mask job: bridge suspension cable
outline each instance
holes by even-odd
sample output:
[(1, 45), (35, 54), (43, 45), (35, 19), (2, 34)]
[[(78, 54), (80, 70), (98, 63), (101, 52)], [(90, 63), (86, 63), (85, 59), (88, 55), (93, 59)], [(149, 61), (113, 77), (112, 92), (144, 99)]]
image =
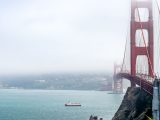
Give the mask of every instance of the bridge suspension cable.
[[(143, 59), (139, 59), (138, 63), (136, 64), (137, 70), (136, 70), (138, 74), (140, 73), (143, 75), (143, 73), (146, 74), (148, 72), (147, 70), (148, 70), (148, 68), (146, 68), (146, 63), (144, 63), (144, 60)], [(137, 38), (136, 38), (136, 42), (138, 44), (139, 47), (143, 45), (143, 37), (140, 31), (140, 33), (138, 33), (138, 36), (136, 36)], [(143, 17), (144, 20), (146, 16), (147, 10), (145, 9), (145, 11), (144, 11), (144, 16)], [(138, 63), (139, 63), (139, 64)], [(144, 65), (145, 64), (145, 65)]]
[(151, 68), (151, 71), (153, 75), (154, 78), (155, 76), (155, 72), (154, 74), (153, 66), (152, 66), (149, 54), (147, 47), (145, 38), (143, 28), (143, 26), (141, 22), (140, 13), (138, 7), (136, 7), (138, 14), (138, 18), (140, 22), (141, 31), (143, 40), (147, 54), (147, 59), (148, 57), (149, 64)]
[(156, 2), (156, 3), (158, 10), (160, 16), (160, 8), (157, 0), (155, 0)]
[[(157, 27), (157, 29), (154, 29), (157, 30), (156, 32), (157, 32), (157, 35), (156, 36), (157, 36), (157, 45), (158, 45), (158, 47), (157, 47), (157, 54), (158, 54), (157, 56), (159, 56), (157, 57), (156, 66), (157, 66), (157, 75), (159, 75), (160, 74), (159, 67), (160, 66), (159, 60), (160, 61), (160, 47), (159, 46), (160, 46), (160, 24), (159, 24), (160, 23), (160, 8), (157, 0), (154, 0), (155, 1), (155, 5), (156, 6), (155, 9), (156, 9), (155, 12), (156, 13), (156, 10), (159, 12), (157, 14), (158, 14), (158, 20), (157, 20), (157, 24), (155, 23), (155, 28)], [(155, 20), (156, 20), (156, 17)], [(157, 16), (155, 15), (155, 16)], [(157, 9), (156, 8), (157, 8)]]
[[(126, 37), (125, 46), (124, 53), (123, 60), (121, 68), (121, 71), (122, 73), (124, 68), (126, 55), (127, 47), (128, 37), (128, 33), (127, 31)], [(127, 30), (128, 32), (128, 29)]]

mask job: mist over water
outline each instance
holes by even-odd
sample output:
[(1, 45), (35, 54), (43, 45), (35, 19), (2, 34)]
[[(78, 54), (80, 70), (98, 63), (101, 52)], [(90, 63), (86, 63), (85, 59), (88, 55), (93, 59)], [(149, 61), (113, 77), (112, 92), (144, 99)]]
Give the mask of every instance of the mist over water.
[(58, 1), (54, 0), (31, 0), (23, 1), (15, 0), (14, 2), (11, 0), (5, 1), (0, 1), (0, 27), (0, 53), (1, 57), (0, 68), (0, 74), (14, 74), (19, 73), (23, 74), (30, 73), (63, 72), (72, 71), (70, 72), (79, 71), (94, 71), (99, 70), (108, 71), (112, 71), (113, 67), (113, 63), (118, 60), (122, 60), (123, 52), (124, 50), (122, 46), (124, 46), (125, 40), (127, 21), (128, 8), (129, 4), (128, 0), (121, 1), (113, 0), (100, 0), (102, 1), (94, 0), (83, 0), (79, 1), (71, 0), (62, 0)]
[[(0, 120), (88, 120), (91, 114), (97, 115), (104, 118), (104, 120), (110, 120), (120, 105), (123, 95), (108, 94), (107, 92), (98, 90), (112, 90), (112, 77), (113, 65), (115, 61), (121, 62), (123, 55), (128, 17), (128, 12), (130, 3), (126, 0), (122, 1), (112, 0), (59, 0), (29, 0), (25, 1), (15, 0), (8, 0), (4, 1), (0, 1), (0, 57)], [(82, 107), (65, 107), (64, 104), (69, 101), (82, 103)], [(84, 75), (80, 73), (89, 73), (87, 72), (92, 72)], [(103, 72), (103, 74), (97, 74), (97, 72)], [(52, 73), (56, 73), (56, 75), (51, 75)], [(67, 74), (72, 72), (71, 76)], [(75, 90), (82, 90), (80, 91), (73, 91)]]
[[(96, 91), (88, 91), (58, 90), (10, 90), (2, 89), (4, 90), (0, 90), (1, 99), (0, 100), (0, 119), (5, 120), (88, 120), (91, 114), (96, 115), (97, 115), (104, 118), (104, 120), (111, 120), (119, 106), (123, 97), (122, 93), (118, 95), (112, 94), (108, 94), (108, 92)], [(81, 103), (82, 107), (65, 107), (64, 104), (68, 102), (68, 101)]]

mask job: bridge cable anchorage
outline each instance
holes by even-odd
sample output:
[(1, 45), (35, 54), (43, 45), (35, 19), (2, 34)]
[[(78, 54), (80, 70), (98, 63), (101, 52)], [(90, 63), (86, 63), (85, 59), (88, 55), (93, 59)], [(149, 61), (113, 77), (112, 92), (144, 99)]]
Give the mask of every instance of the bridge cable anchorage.
[[(138, 7), (136, 7), (138, 14), (138, 18), (140, 22), (139, 21), (140, 25), (142, 34), (143, 40), (147, 54), (148, 62), (149, 60), (149, 65), (150, 65), (153, 76), (155, 79), (156, 74), (154, 73), (152, 64), (150, 58), (149, 54), (146, 43), (145, 40), (146, 42), (143, 30), (143, 26), (141, 20), (139, 11)], [(153, 80), (152, 81), (153, 83)]]

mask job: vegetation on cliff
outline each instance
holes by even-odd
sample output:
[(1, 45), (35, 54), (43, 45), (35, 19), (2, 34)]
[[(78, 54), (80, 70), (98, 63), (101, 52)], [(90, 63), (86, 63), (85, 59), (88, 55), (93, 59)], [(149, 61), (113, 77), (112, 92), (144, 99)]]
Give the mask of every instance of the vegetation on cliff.
[(115, 114), (115, 115), (112, 120), (150, 120), (148, 119), (152, 118), (152, 96), (148, 94), (142, 89), (139, 87), (137, 87), (133, 88), (129, 87), (120, 106), (118, 110)]

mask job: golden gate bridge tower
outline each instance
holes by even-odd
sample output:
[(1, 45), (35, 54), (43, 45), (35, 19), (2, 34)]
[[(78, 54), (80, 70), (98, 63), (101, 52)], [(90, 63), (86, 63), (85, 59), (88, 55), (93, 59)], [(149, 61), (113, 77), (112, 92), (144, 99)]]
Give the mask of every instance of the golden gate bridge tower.
[[(149, 82), (150, 85), (152, 83), (155, 76), (154, 69), (154, 40), (153, 25), (152, 0), (131, 0), (131, 12), (130, 31), (130, 39), (129, 37), (130, 43), (130, 70), (125, 68), (124, 70), (123, 65), (124, 67), (125, 65), (124, 60), (123, 63), (121, 66), (117, 65), (114, 65), (114, 90), (117, 91), (119, 90), (117, 89), (123, 89), (122, 80), (117, 80), (122, 78), (130, 80), (132, 88), (133, 87), (135, 87), (137, 85), (144, 86), (146, 90), (149, 94), (152, 94), (152, 85), (148, 87), (145, 86), (149, 84), (144, 83), (147, 82)], [(137, 69), (138, 64), (137, 63), (138, 57), (146, 57), (147, 59), (146, 58), (148, 68), (147, 73), (145, 73), (142, 71), (139, 72)], [(146, 20), (141, 19), (141, 10), (143, 10), (143, 9), (147, 10), (148, 15)], [(141, 36), (140, 38), (137, 38), (137, 34)], [(141, 43), (139, 42), (140, 40), (138, 39), (141, 39)], [(145, 61), (142, 61), (142, 65), (143, 63)], [(125, 51), (126, 53), (126, 48)], [(117, 85), (120, 84), (122, 85)]]
[[(131, 15), (130, 32), (130, 37), (131, 55), (130, 54), (131, 58), (130, 60), (131, 66), (131, 74), (132, 76), (136, 76), (136, 65), (137, 57), (140, 56), (146, 56), (148, 61), (149, 71), (147, 74), (152, 77), (154, 76), (154, 71), (153, 48), (153, 21), (152, 4), (152, 0), (143, 0), (145, 1), (132, 0), (131, 10)], [(141, 45), (137, 44), (136, 35), (137, 33), (138, 35), (138, 31), (141, 32), (143, 38), (143, 44)], [(146, 9), (148, 14), (148, 19), (144, 20), (144, 21), (141, 19), (140, 12), (142, 9)], [(136, 84), (131, 81), (132, 86), (134, 86)], [(136, 21), (136, 12), (137, 14), (138, 19)], [(145, 33), (146, 30), (146, 35)]]
[[(117, 79), (113, 77), (113, 86), (112, 90), (113, 92), (118, 94), (119, 92), (120, 94), (123, 93), (123, 79)], [(114, 76), (121, 71), (121, 65), (119, 65), (115, 63), (114, 66)]]
[[(154, 44), (155, 36), (154, 32), (153, 11), (153, 0), (131, 0), (131, 12), (130, 31), (130, 35), (129, 39), (130, 43), (130, 48), (129, 46), (130, 53), (129, 64), (130, 68), (126, 69), (123, 68), (124, 60), (122, 66), (114, 65), (114, 91), (118, 92), (122, 90), (123, 90), (123, 88), (122, 79), (127, 80), (129, 80), (131, 84), (131, 87), (140, 87), (147, 93), (152, 96), (153, 96), (152, 107), (153, 116), (153, 120), (160, 120), (159, 116), (160, 106), (160, 79), (157, 78), (154, 69), (154, 49), (155, 51)], [(147, 15), (146, 19), (143, 19), (143, 15), (141, 13), (144, 9)], [(157, 0), (155, 0), (158, 7), (158, 13), (160, 19), (160, 9)], [(140, 66), (139, 61), (138, 61), (140, 57), (146, 58), (147, 59), (141, 61), (141, 66)], [(144, 70), (139, 70), (140, 67), (146, 67), (144, 66), (147, 66), (146, 71)], [(160, 28), (159, 30), (159, 37), (160, 35)], [(146, 63), (146, 64), (143, 63), (147, 62)], [(126, 48), (125, 51), (126, 53)]]

